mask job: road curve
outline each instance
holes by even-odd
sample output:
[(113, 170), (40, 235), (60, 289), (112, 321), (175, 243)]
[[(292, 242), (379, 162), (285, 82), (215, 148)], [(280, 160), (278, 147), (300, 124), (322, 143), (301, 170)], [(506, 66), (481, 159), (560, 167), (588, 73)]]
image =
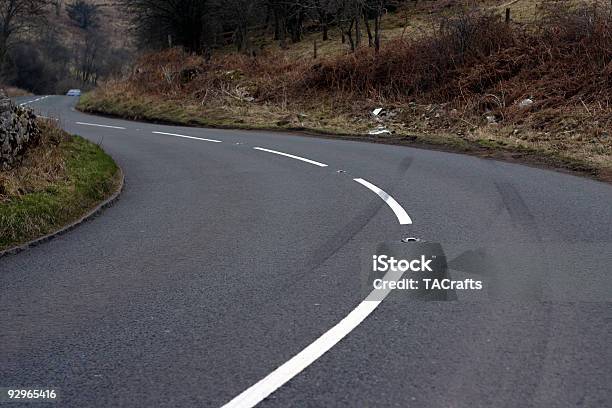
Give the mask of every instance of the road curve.
[[(612, 406), (612, 276), (612, 186), (551, 171), (454, 154), (400, 147), (255, 131), (218, 130), (155, 125), (93, 116), (74, 111), (74, 97), (50, 96), (16, 99), (45, 116), (57, 118), (62, 127), (102, 145), (125, 171), (126, 185), (120, 200), (97, 218), (41, 246), (0, 259), (0, 387), (56, 387), (63, 407), (223, 406), (305, 350), (357, 309), (365, 297), (360, 272), (374, 245), (410, 236), (441, 243), (450, 262), (450, 275), (458, 279), (478, 275), (497, 282), (497, 291), (458, 294), (455, 302), (409, 302), (384, 300), (320, 355), (279, 383), (259, 406), (358, 406), (473, 407)], [(471, 269), (464, 260), (485, 250), (488, 255), (486, 267)]]

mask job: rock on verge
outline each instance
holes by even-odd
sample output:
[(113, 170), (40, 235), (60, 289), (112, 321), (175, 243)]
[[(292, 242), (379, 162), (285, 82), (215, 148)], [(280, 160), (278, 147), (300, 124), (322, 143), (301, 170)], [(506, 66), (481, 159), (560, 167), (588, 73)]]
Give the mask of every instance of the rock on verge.
[(36, 123), (36, 117), (31, 110), (22, 108), (14, 105), (3, 90), (0, 90), (0, 170), (12, 168), (17, 164), (28, 148), (32, 147), (40, 142), (41, 132)]

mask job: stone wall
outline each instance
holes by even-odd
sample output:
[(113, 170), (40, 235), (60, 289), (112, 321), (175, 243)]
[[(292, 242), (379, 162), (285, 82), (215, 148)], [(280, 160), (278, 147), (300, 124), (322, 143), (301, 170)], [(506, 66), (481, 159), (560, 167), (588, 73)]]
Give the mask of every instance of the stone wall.
[(0, 89), (0, 170), (10, 169), (18, 164), (28, 148), (36, 145), (40, 140), (41, 133), (39, 128), (36, 123), (36, 117), (30, 109), (25, 109), (17, 106), (9, 99), (4, 91)]

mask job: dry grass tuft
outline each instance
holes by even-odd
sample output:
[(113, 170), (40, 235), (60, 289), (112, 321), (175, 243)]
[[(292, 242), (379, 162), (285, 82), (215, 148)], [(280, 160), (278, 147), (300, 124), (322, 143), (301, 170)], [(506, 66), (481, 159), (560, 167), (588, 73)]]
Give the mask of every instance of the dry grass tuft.
[(0, 203), (34, 192), (43, 191), (66, 176), (66, 165), (60, 145), (68, 137), (53, 121), (45, 120), (38, 120), (42, 135), (39, 145), (29, 150), (23, 158), (21, 163), (13, 169), (6, 171), (0, 171)]
[(54, 123), (41, 122), (43, 137), (40, 145), (29, 150), (20, 165), (13, 170), (0, 172), (0, 247), (0, 251), (23, 243), (58, 230), (81, 217), (117, 190), (121, 182), (121, 173), (114, 162), (100, 147), (77, 136), (70, 136), (59, 129)]
[(31, 95), (31, 93), (23, 89), (12, 86), (8, 86), (0, 84), (0, 89), (3, 89), (5, 92), (9, 97), (13, 97), (26, 96)]

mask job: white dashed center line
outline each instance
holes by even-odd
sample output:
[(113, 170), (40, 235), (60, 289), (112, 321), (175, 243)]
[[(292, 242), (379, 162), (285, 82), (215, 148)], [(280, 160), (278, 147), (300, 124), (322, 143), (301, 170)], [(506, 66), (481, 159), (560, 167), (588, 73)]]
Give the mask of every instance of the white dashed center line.
[(165, 135), (184, 138), (197, 140), (216, 143), (220, 143), (223, 141), (218, 140), (203, 138), (196, 137), (178, 134), (161, 132), (153, 131), (152, 133), (156, 134)]
[(41, 100), (48, 98), (49, 97), (48, 95), (46, 96), (40, 97), (36, 99), (30, 101), (24, 102), (19, 104), (19, 106), (25, 106), (25, 105), (40, 101)]
[[(385, 291), (381, 297), (380, 291), (374, 291), (343, 319), (292, 358), (224, 405), (223, 408), (248, 408), (253, 407), (262, 401), (313, 363), (332, 348), (365, 320), (381, 303), (389, 293), (390, 289)], [(412, 224), (412, 221), (406, 212), (396, 200), (384, 191), (373, 184), (361, 178), (355, 178), (354, 181), (364, 186), (379, 196), (394, 212), (401, 225)], [(278, 155), (297, 160), (320, 167), (329, 167), (326, 164), (299, 156), (260, 147), (253, 147), (253, 149)], [(153, 131), (153, 134), (164, 135), (215, 143), (219, 143), (223, 141), (172, 133)], [(399, 280), (403, 273), (396, 270), (390, 270), (384, 278), (386, 280)], [(82, 122), (75, 123), (81, 125), (126, 130), (124, 127)], [(32, 101), (22, 103), (21, 106), (46, 98), (42, 97)]]
[(254, 147), (253, 149), (257, 150), (271, 153), (298, 160), (321, 167), (328, 167), (328, 165), (323, 163), (308, 159), (298, 156), (268, 149), (263, 148), (259, 147)]
[(361, 178), (357, 178), (353, 180), (364, 186), (372, 191), (378, 195), (382, 199), (386, 202), (388, 206), (392, 209), (401, 225), (405, 225), (412, 224), (412, 220), (406, 212), (398, 202), (392, 197), (384, 191), (373, 184)]
[(81, 122), (76, 122), (76, 124), (88, 126), (100, 127), (107, 128), (118, 129), (125, 130), (126, 128), (124, 127), (114, 126), (98, 124), (89, 123)]

